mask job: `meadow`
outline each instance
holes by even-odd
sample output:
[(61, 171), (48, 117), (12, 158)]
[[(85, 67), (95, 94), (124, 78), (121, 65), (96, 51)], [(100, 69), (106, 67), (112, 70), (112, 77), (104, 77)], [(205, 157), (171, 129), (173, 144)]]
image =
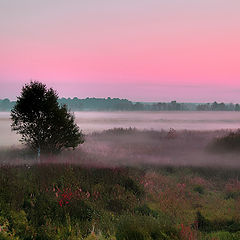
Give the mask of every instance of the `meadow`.
[(7, 240), (68, 240), (161, 240), (235, 240), (240, 239), (240, 159), (238, 151), (220, 151), (210, 148), (211, 144), (214, 140), (229, 134), (230, 130), (162, 130), (132, 128), (114, 128), (107, 130), (90, 132), (85, 135), (86, 142), (74, 151), (66, 151), (57, 156), (41, 155), (41, 163), (37, 163), (36, 154), (18, 145), (1, 146), (0, 151), (0, 239)]
[(222, 168), (157, 166), (125, 167), (110, 167), (106, 168), (81, 166), (68, 164), (40, 164), (42, 165), (1, 166), (0, 189), (0, 224), (1, 228), (0, 239), (42, 239), (46, 240), (65, 239), (115, 239), (119, 240), (130, 239), (156, 239), (203, 240), (240, 239), (240, 194), (239, 169), (228, 169)]

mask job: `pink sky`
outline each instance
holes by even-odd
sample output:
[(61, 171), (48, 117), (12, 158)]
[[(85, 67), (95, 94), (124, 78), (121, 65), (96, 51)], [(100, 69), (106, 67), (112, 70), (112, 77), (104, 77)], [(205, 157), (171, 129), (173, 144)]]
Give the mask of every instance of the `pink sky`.
[(119, 1), (107, 0), (90, 0), (86, 1), (72, 0), (43, 0), (39, 1), (23, 0), (1, 0), (0, 5), (0, 98), (8, 97), (14, 100), (19, 93), (22, 85), (32, 79), (36, 79), (56, 88), (60, 96), (85, 98), (86, 97), (115, 97), (126, 98), (136, 101), (167, 101), (174, 100), (192, 102), (224, 101), (229, 102), (240, 102), (240, 0), (203, 0), (199, 1), (185, 0), (123, 0)]

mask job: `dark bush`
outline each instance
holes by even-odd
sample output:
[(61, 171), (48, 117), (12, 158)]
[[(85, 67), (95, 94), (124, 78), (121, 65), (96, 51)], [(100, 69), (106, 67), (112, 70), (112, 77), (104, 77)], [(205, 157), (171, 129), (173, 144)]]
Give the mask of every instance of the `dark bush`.
[(120, 183), (126, 190), (130, 191), (136, 195), (136, 197), (142, 197), (144, 195), (144, 191), (143, 189), (137, 182), (130, 178), (125, 178), (127, 179), (124, 179), (122, 183)]
[(220, 151), (240, 151), (240, 130), (239, 128), (236, 132), (232, 132), (228, 134), (229, 135), (217, 139), (211, 144), (210, 149)]
[(198, 225), (198, 229), (201, 231), (203, 231), (207, 232), (211, 230), (211, 225), (210, 221), (203, 216), (200, 211), (197, 211), (196, 216), (196, 221)]
[(82, 221), (91, 221), (93, 217), (94, 213), (94, 211), (90, 205), (85, 202), (81, 200), (74, 200), (76, 201), (71, 201), (71, 204), (67, 205), (66, 208), (67, 208), (66, 211), (69, 212), (69, 215), (71, 219), (74, 219)]
[(135, 213), (143, 216), (151, 216), (155, 218), (156, 218), (160, 215), (159, 214), (158, 212), (151, 209), (145, 204), (140, 206), (136, 208), (135, 209)]
[(204, 194), (204, 187), (199, 185), (198, 185), (194, 187), (193, 190), (194, 192), (198, 192), (200, 194)]
[(129, 208), (129, 207), (125, 201), (121, 199), (109, 199), (111, 200), (107, 201), (107, 205), (106, 206), (107, 210), (117, 213), (121, 214), (121, 213)]
[(231, 192), (227, 192), (225, 198), (226, 199), (236, 199), (240, 198), (240, 192), (238, 191), (234, 192), (236, 191), (232, 192), (231, 190)]
[(219, 219), (219, 220), (210, 221), (207, 219), (198, 211), (197, 214), (196, 222), (198, 223), (198, 229), (201, 231), (206, 232), (223, 231), (232, 232), (232, 233), (240, 231), (240, 222), (238, 219), (224, 220)]

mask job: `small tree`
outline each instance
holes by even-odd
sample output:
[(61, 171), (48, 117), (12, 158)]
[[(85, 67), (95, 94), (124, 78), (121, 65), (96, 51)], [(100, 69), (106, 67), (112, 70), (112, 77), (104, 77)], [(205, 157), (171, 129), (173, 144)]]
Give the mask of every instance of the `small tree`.
[(66, 105), (59, 106), (58, 101), (58, 95), (52, 88), (48, 89), (45, 84), (35, 81), (31, 81), (30, 84), (26, 84), (22, 89), (21, 96), (17, 98), (16, 104), (11, 112), (12, 125), (11, 126), (12, 130), (21, 135), (21, 142), (27, 145), (35, 151), (40, 151), (46, 153), (58, 153), (67, 148), (75, 148), (84, 142), (84, 138), (82, 133), (77, 125), (74, 121), (74, 117), (68, 110)]

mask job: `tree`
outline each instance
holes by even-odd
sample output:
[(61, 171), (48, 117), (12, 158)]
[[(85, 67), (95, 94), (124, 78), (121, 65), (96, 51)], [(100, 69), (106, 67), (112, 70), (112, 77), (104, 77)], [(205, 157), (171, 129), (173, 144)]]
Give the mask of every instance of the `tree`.
[(46, 153), (58, 153), (67, 148), (71, 148), (73, 149), (84, 142), (84, 136), (75, 122), (75, 118), (69, 111), (66, 105), (59, 105), (57, 93), (52, 88), (48, 89), (45, 84), (35, 81), (31, 81), (30, 84), (26, 84), (22, 89), (21, 96), (17, 98), (17, 102), (11, 111), (11, 116), (12, 122), (11, 129), (21, 135), (21, 142), (27, 145), (35, 151), (40, 151)]

